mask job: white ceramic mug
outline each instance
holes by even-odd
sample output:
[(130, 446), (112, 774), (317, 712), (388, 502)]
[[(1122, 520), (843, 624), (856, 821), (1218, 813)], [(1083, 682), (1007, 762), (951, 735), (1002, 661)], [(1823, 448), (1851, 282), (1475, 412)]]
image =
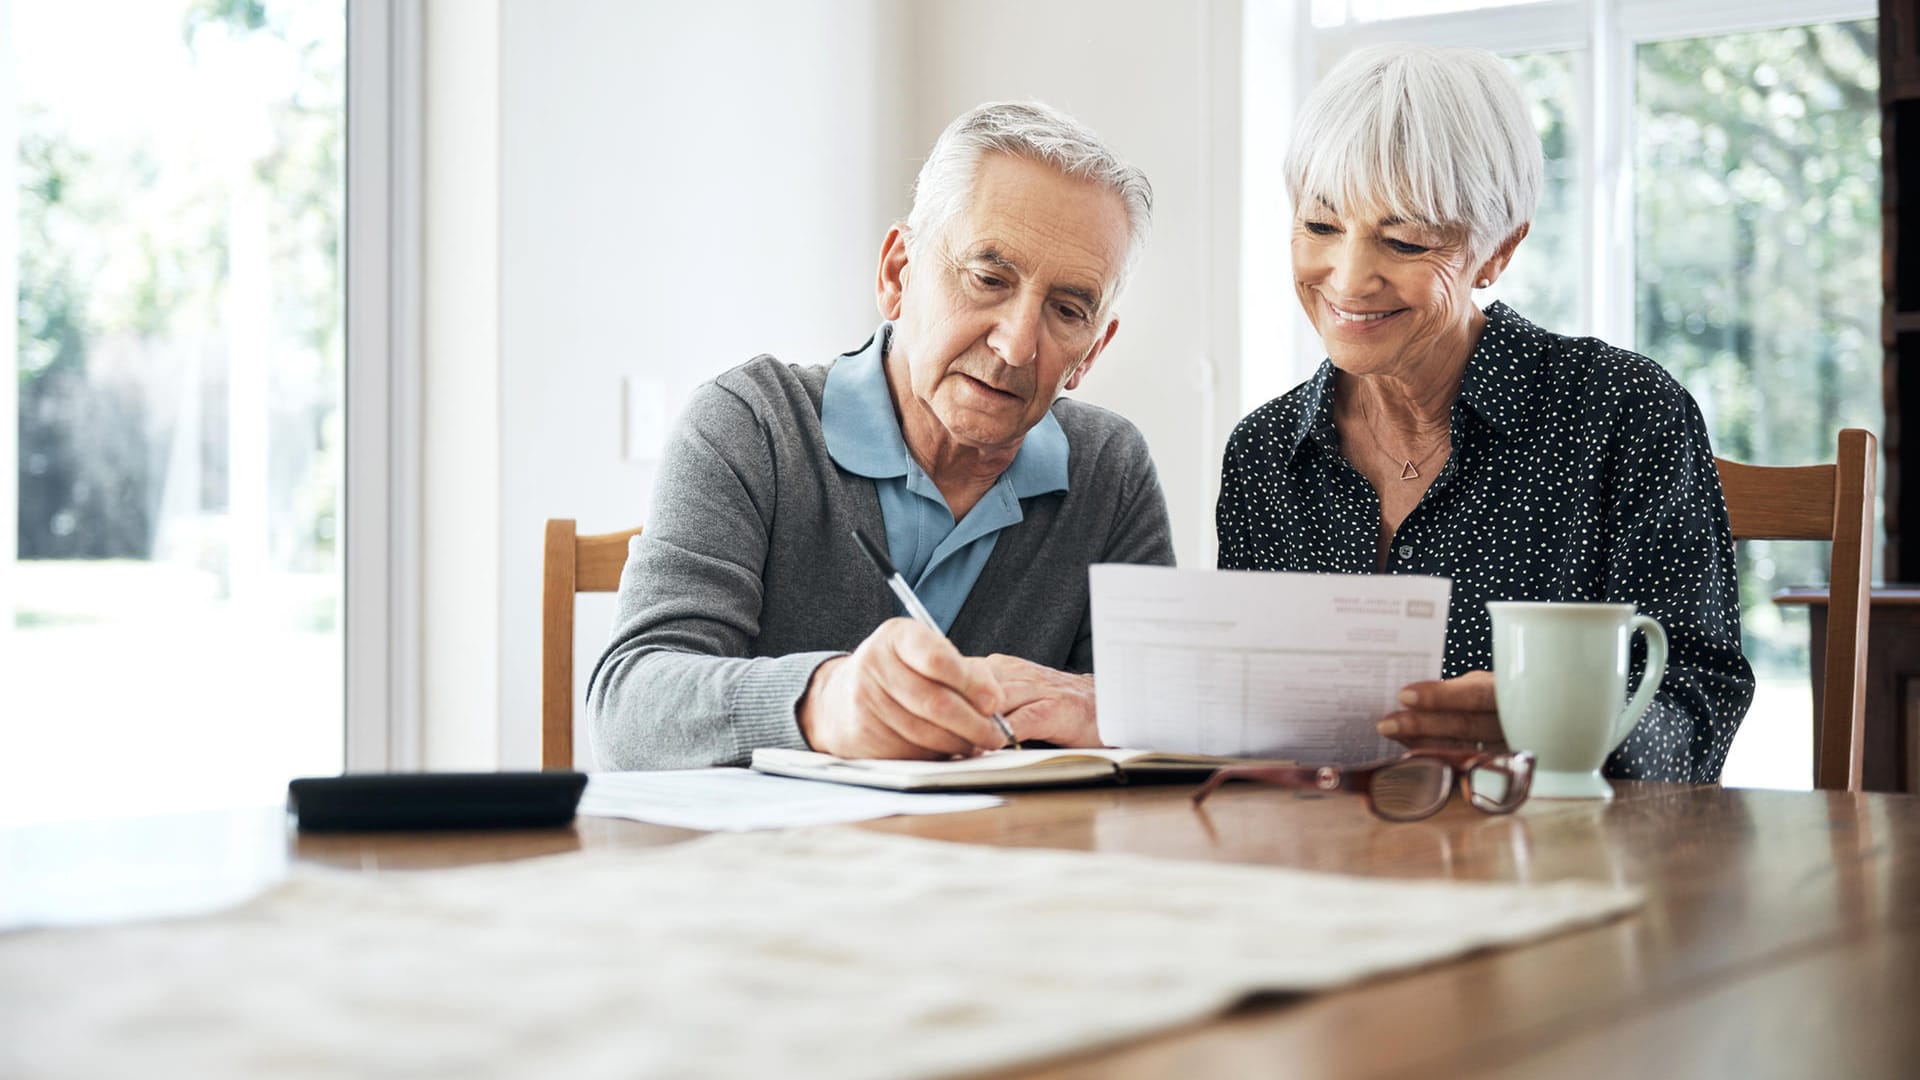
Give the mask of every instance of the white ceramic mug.
[[(1598, 772), (1608, 754), (1624, 740), (1647, 710), (1664, 674), (1668, 648), (1664, 629), (1651, 617), (1637, 614), (1633, 604), (1494, 601), (1487, 604), (1492, 620), (1493, 666), (1500, 723), (1510, 748), (1530, 750), (1537, 756), (1531, 796), (1545, 798), (1612, 798), (1612, 790)], [(1644, 631), (1647, 641), (1647, 663), (1637, 691), (1626, 704), (1631, 632)]]

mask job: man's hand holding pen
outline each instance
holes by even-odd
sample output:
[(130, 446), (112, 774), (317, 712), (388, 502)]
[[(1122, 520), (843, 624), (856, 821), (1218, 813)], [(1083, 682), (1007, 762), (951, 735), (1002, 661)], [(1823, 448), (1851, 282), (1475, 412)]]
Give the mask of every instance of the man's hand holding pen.
[(989, 659), (963, 657), (941, 633), (905, 617), (884, 621), (851, 655), (830, 659), (817, 668), (797, 709), (800, 732), (813, 749), (843, 757), (940, 759), (972, 755), (1007, 744), (992, 716), (1001, 708), (1003, 692)]
[(1095, 721), (1092, 677), (1063, 673), (1016, 657), (997, 654), (983, 659), (961, 656), (879, 545), (856, 527), (852, 535), (911, 618), (888, 619), (848, 657), (831, 659), (817, 668), (796, 711), (801, 734), (813, 749), (845, 757), (945, 759), (1021, 745), (1007, 714), (1013, 714), (1027, 737), (1063, 746), (1101, 746)]

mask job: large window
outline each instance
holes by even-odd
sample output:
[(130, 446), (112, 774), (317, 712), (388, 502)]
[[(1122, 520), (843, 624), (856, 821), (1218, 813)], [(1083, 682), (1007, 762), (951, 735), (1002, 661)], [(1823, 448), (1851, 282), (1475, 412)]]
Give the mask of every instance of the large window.
[(0, 451), (0, 465), (18, 478), (14, 505), (0, 508), (15, 557), (1, 565), (0, 669), (0, 822), (152, 812), (273, 800), (291, 775), (339, 771), (342, 761), (343, 242), (346, 17), (343, 0), (122, 0), (118, 2), (0, 1), (13, 80), (14, 249), (0, 252), (18, 268), (16, 438)]
[[(1304, 83), (1355, 47), (1387, 39), (1488, 47), (1505, 55), (1528, 92), (1547, 155), (1547, 181), (1538, 215), (1508, 274), (1489, 294), (1553, 330), (1597, 335), (1653, 357), (1675, 374), (1702, 406), (1718, 454), (1765, 465), (1831, 460), (1839, 427), (1881, 428), (1878, 329), (1880, 283), (1878, 89), (1873, 3), (1856, 0), (1766, 0), (1692, 5), (1634, 0), (1409, 3), (1390, 0), (1317, 0), (1297, 29), (1313, 62)], [(1784, 612), (1769, 599), (1781, 586), (1825, 583), (1826, 545), (1752, 542), (1738, 550), (1746, 652), (1756, 668), (1759, 690), (1727, 764), (1726, 782), (1783, 788), (1811, 785), (1811, 715), (1805, 615)]]
[[(1847, 21), (1645, 43), (1634, 49), (1635, 348), (1665, 364), (1691, 390), (1705, 414), (1718, 454), (1767, 465), (1832, 460), (1840, 427), (1882, 428), (1878, 318), (1881, 288), (1876, 38), (1873, 21)], [(1739, 546), (1745, 649), (1761, 681), (1734, 773), (1776, 786), (1805, 779), (1809, 771), (1807, 619), (1802, 611), (1786, 618), (1769, 597), (1784, 585), (1826, 582), (1827, 544), (1751, 542)]]

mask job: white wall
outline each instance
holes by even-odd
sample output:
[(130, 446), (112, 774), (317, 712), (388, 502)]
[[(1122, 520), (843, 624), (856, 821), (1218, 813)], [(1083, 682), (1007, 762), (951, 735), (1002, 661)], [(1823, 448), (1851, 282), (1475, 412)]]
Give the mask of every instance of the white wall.
[[(1139, 0), (950, 3), (849, 0), (624, 5), (571, 0), (499, 0), (499, 456), (497, 517), (490, 521), (483, 491), (469, 517), (444, 502), (427, 523), (439, 546), (491, 526), (498, 552), (497, 592), (476, 569), (471, 603), (484, 612), (497, 594), (499, 763), (520, 768), (537, 762), (540, 538), (545, 517), (572, 517), (589, 533), (646, 521), (653, 437), (695, 383), (760, 352), (814, 362), (860, 344), (876, 322), (870, 281), (884, 228), (906, 209), (910, 184), (925, 149), (951, 116), (985, 99), (1036, 97), (1075, 113), (1146, 170), (1157, 190), (1154, 237), (1122, 309), (1122, 331), (1080, 395), (1131, 416), (1145, 432), (1161, 469), (1183, 564), (1212, 563), (1211, 505), (1221, 443), (1239, 413), (1239, 0), (1168, 4)], [(611, 619), (611, 601), (584, 597), (577, 625), (576, 700)], [(445, 665), (427, 683), (430, 702), (462, 675)], [(441, 454), (441, 470), (474, 467), (458, 454)], [(482, 656), (464, 677), (489, 680)], [(646, 430), (627, 438), (629, 414)]]
[[(695, 383), (764, 351), (796, 360), (823, 360), (861, 343), (878, 322), (870, 284), (881, 235), (903, 204), (915, 160), (903, 150), (902, 9), (890, 0), (824, 0), (638, 5), (506, 0), (501, 35), (501, 215), (500, 756), (508, 767), (537, 762), (540, 557), (543, 519), (572, 516), (587, 533), (645, 523), (652, 477), (648, 430), (623, 458), (622, 380), (633, 390), (630, 410), (663, 425)], [(611, 619), (611, 602), (583, 597), (578, 623), (576, 702)]]
[(423, 764), (436, 770), (490, 769), (499, 761), (500, 669), (491, 662), (500, 647), (500, 318), (500, 6), (498, 0), (427, 0), (423, 9), (423, 186), (422, 287), (421, 494), (421, 711)]
[(1242, 357), (1239, 412), (1242, 416), (1312, 375), (1325, 354), (1317, 336), (1302, 312), (1293, 287), (1290, 250), (1291, 210), (1285, 189), (1284, 160), (1295, 111), (1313, 82), (1309, 8), (1296, 0), (1246, 0), (1241, 39), (1241, 217), (1231, 225), (1243, 240), (1237, 303)]

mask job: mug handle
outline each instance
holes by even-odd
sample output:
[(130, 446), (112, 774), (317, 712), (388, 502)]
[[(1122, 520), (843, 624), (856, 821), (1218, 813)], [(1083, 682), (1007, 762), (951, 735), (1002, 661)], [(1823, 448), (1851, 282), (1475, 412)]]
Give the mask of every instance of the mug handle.
[(1617, 747), (1633, 729), (1650, 706), (1664, 675), (1668, 651), (1668, 642), (1662, 626), (1652, 617), (1636, 613), (1629, 625), (1629, 633), (1638, 630), (1645, 634), (1647, 641), (1647, 661), (1638, 690), (1633, 695), (1616, 721), (1610, 737), (1611, 746)]

